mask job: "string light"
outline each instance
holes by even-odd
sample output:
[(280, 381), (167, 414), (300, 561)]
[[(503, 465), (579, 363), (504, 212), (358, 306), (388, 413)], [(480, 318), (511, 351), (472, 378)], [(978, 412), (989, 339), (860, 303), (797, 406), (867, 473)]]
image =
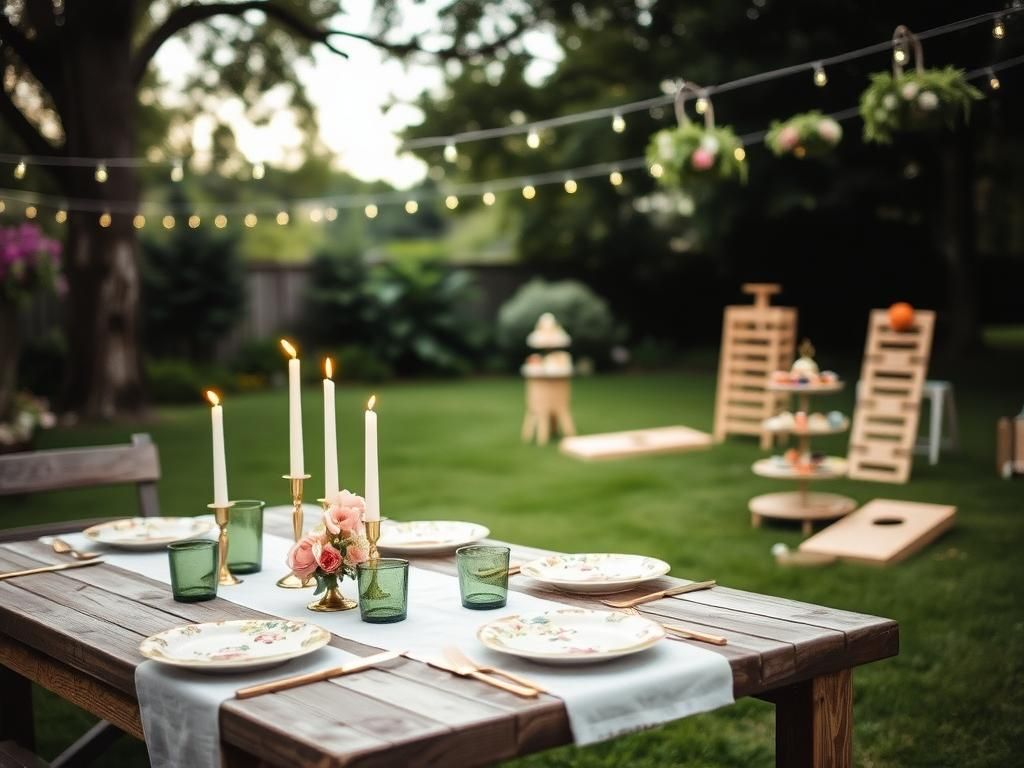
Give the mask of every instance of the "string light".
[(222, 229), (226, 227), (227, 223), (227, 217), (223, 214), (217, 214), (214, 219), (214, 224), (216, 228)]
[(94, 175), (95, 180), (100, 183), (105, 183), (109, 178), (108, 170), (105, 164), (101, 162), (96, 167)]
[(265, 165), (261, 162), (257, 162), (252, 166), (251, 175), (254, 180), (260, 180), (264, 178), (266, 171)]
[(612, 130), (616, 133), (623, 133), (626, 128), (626, 122), (624, 118), (621, 114), (616, 113), (613, 117), (612, 124)]
[(738, 146), (733, 151), (733, 156), (737, 162), (741, 162), (745, 160), (746, 156), (746, 152), (743, 146)]
[(257, 216), (253, 213), (249, 213), (244, 216), (243, 222), (247, 228), (251, 228), (255, 227), (258, 222)]
[(907, 58), (907, 54), (906, 50), (902, 47), (896, 47), (893, 52), (893, 57), (894, 61), (898, 64), (902, 64), (906, 62)]
[(25, 208), (24, 215), (29, 219), (34, 219), (37, 215), (38, 211), (35, 206), (30, 205)]
[(1006, 31), (1004, 22), (1001, 16), (995, 18), (993, 25), (992, 34), (995, 39), (1002, 39), (1005, 37)]
[(169, 230), (174, 228), (175, 224), (175, 218), (171, 215), (165, 215), (162, 219), (162, 225), (165, 229)]
[(828, 82), (828, 76), (823, 66), (820, 62), (814, 65), (814, 69), (813, 80), (815, 85), (819, 87), (824, 87)]
[(701, 115), (705, 114), (708, 108), (709, 104), (708, 99), (704, 96), (700, 96), (695, 103), (695, 109), (697, 113)]
[(67, 210), (61, 209), (55, 212), (55, 219), (56, 223), (61, 224), (66, 223), (68, 216)]
[(482, 202), (487, 206), (492, 206), (496, 201), (496, 197), (494, 193), (490, 191), (488, 191), (483, 194), (482, 198)]
[(327, 221), (335, 221), (337, 217), (338, 213), (337, 208), (333, 207), (328, 207), (325, 211), (325, 217)]
[(448, 195), (445, 200), (445, 205), (449, 210), (453, 210), (457, 208), (459, 204), (459, 198), (455, 195)]
[(112, 221), (112, 217), (109, 212), (105, 212), (100, 215), (99, 219), (99, 223), (100, 227), (105, 228), (110, 228)]
[(998, 78), (991, 68), (988, 70), (989, 78), (989, 83), (990, 87), (993, 91), (998, 89), (1002, 86)]
[(659, 163), (655, 162), (650, 166), (649, 171), (651, 176), (655, 178), (659, 178), (663, 175), (664, 171), (663, 166)]
[(16, 165), (14, 171), (14, 177), (18, 179), (22, 179), (26, 176), (27, 166), (24, 160), (20, 160)]
[(610, 183), (614, 186), (620, 186), (623, 182), (623, 176), (621, 172), (617, 170), (613, 170), (609, 175), (609, 179)]
[(369, 219), (375, 219), (378, 215), (378, 209), (377, 205), (371, 203), (365, 206), (364, 211), (365, 216)]
[(458, 151), (456, 146), (453, 142), (449, 142), (444, 148), (443, 155), (445, 160), (450, 163), (454, 163), (458, 158)]
[(527, 136), (526, 142), (528, 146), (532, 149), (536, 149), (539, 147), (541, 142), (539, 133), (535, 129), (531, 129)]
[(132, 222), (135, 229), (141, 229), (145, 227), (146, 221), (145, 216), (141, 214), (136, 214), (133, 218)]
[(179, 182), (183, 180), (184, 174), (184, 168), (181, 160), (176, 160), (172, 166), (170, 174), (170, 178), (172, 182)]
[(564, 187), (565, 191), (569, 194), (573, 194), (578, 190), (578, 185), (575, 180), (570, 178), (564, 182)]
[(415, 214), (418, 210), (419, 206), (417, 200), (407, 200), (404, 206), (405, 212), (408, 214)]
[(288, 224), (290, 219), (289, 212), (282, 210), (277, 213), (275, 218), (277, 225), (284, 226)]
[(201, 220), (199, 216), (195, 214), (193, 214), (188, 217), (187, 223), (188, 227), (192, 229), (196, 229), (201, 225)]
[(536, 195), (536, 190), (534, 186), (530, 184), (526, 184), (522, 189), (522, 196), (527, 200), (532, 200)]
[(0, 200), (0, 213), (4, 212), (6, 208), (6, 205), (4, 201)]
[(310, 210), (309, 214), (310, 222), (317, 223), (321, 221), (323, 217), (323, 211), (319, 208), (314, 208)]

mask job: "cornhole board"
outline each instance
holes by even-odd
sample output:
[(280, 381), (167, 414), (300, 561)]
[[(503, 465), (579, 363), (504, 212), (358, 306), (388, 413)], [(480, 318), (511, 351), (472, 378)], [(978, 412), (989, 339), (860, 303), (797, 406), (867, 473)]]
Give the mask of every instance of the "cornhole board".
[(712, 443), (712, 435), (684, 426), (663, 427), (564, 438), (560, 444), (560, 450), (567, 455), (586, 461), (594, 461), (616, 459), (647, 455), (674, 453), (709, 448)]
[(956, 510), (954, 506), (880, 499), (875, 499), (824, 530), (802, 542), (799, 547), (800, 552), (834, 556), (846, 561), (877, 565), (888, 565), (901, 561), (920, 550), (954, 525)]

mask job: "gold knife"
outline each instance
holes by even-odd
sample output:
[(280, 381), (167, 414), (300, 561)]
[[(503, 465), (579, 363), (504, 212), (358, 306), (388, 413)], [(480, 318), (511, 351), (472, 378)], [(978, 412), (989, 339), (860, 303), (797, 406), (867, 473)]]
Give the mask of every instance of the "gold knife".
[(667, 597), (712, 588), (717, 584), (715, 580), (691, 583), (664, 590), (636, 598), (621, 601), (611, 600), (601, 600), (600, 602), (611, 607), (620, 609), (633, 607), (638, 605)]
[(285, 690), (367, 669), (382, 663), (402, 656), (404, 652), (400, 651), (388, 651), (362, 658), (334, 668), (283, 678), (273, 681), (236, 690), (235, 697), (239, 699), (245, 699), (269, 693)]
[(102, 559), (97, 558), (88, 560), (76, 561), (68, 563), (63, 563), (4, 573), (0, 573), (0, 581), (11, 578), (41, 573), (65, 570), (75, 568), (86, 567), (103, 563)]

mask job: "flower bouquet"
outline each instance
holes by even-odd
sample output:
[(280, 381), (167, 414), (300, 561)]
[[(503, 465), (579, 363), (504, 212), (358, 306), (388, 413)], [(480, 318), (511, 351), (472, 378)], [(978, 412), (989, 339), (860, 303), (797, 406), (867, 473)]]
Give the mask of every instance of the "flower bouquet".
[(61, 290), (63, 286), (59, 269), (60, 265), (61, 243), (55, 240), (44, 236), (39, 227), (33, 224), (26, 223), (15, 227), (0, 228), (0, 299), (16, 302), (26, 301), (38, 290)]
[(904, 73), (879, 72), (871, 75), (871, 83), (861, 96), (859, 110), (864, 123), (864, 141), (887, 144), (891, 143), (895, 133), (935, 131), (945, 127), (954, 129), (961, 118), (968, 120), (972, 101), (983, 99), (982, 92), (968, 83), (962, 70), (951, 67), (940, 69), (920, 69)]
[(824, 115), (816, 110), (795, 115), (782, 122), (774, 121), (764, 140), (775, 156), (791, 155), (799, 159), (806, 157), (819, 157), (827, 154), (838, 145), (842, 138), (842, 129), (837, 121)]
[(33, 436), (37, 428), (48, 429), (56, 425), (56, 416), (52, 413), (46, 400), (26, 392), (21, 392), (14, 395), (10, 421), (0, 421), (0, 454), (29, 449)]
[(321, 599), (307, 605), (311, 611), (335, 611), (352, 609), (358, 604), (341, 595), (338, 582), (347, 575), (355, 579), (355, 567), (369, 558), (369, 547), (363, 523), (365, 503), (363, 498), (343, 489), (335, 497), (328, 499), (321, 523), (301, 537), (287, 554), (287, 565), (295, 576), (304, 582), (311, 577), (316, 581), (315, 595), (324, 595)]
[(664, 169), (658, 180), (662, 185), (671, 188), (686, 188), (706, 182), (737, 178), (742, 182), (746, 181), (747, 167), (741, 143), (729, 127), (705, 126), (687, 122), (674, 128), (664, 129), (654, 134), (647, 148), (647, 160), (650, 165), (658, 164)]

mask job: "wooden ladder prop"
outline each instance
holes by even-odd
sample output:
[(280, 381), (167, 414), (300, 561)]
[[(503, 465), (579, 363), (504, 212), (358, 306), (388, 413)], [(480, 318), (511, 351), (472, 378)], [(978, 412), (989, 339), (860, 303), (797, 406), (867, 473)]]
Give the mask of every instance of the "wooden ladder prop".
[(848, 457), (849, 477), (860, 480), (896, 483), (905, 483), (909, 478), (912, 466), (922, 395), (933, 338), (935, 313), (928, 310), (915, 310), (912, 329), (898, 332), (891, 327), (887, 310), (876, 309), (870, 313), (866, 347), (851, 435)]
[(742, 292), (754, 296), (754, 304), (725, 307), (713, 435), (715, 441), (720, 442), (729, 434), (760, 435), (762, 450), (772, 447), (773, 435), (763, 429), (762, 422), (779, 411), (787, 398), (785, 393), (767, 392), (766, 387), (774, 370), (789, 370), (795, 355), (796, 323), (797, 317), (796, 308), (769, 306), (771, 296), (782, 291), (779, 284), (748, 283), (742, 286)]

